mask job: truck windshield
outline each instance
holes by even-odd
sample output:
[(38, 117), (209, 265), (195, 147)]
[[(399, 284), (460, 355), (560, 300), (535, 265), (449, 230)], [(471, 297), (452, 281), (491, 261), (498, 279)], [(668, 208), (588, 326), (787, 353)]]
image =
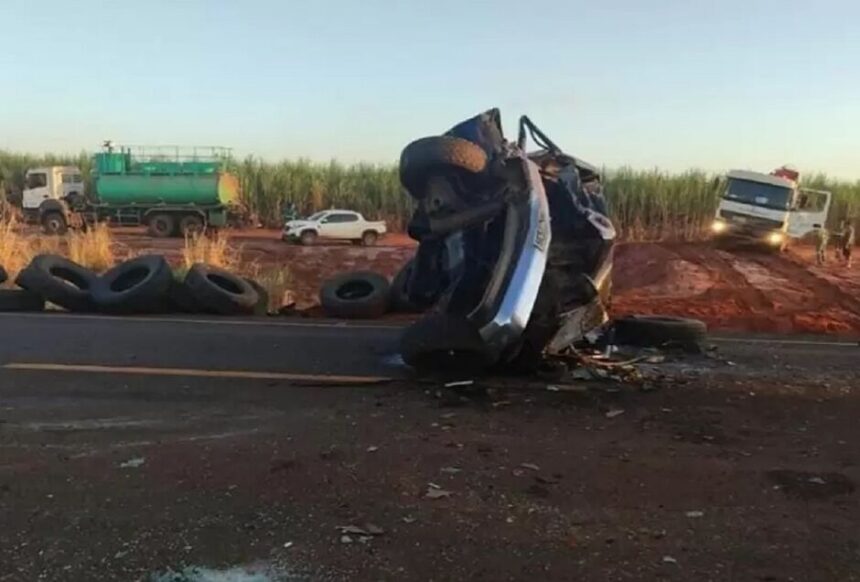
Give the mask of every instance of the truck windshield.
[(751, 181), (730, 178), (724, 198), (733, 201), (753, 205), (782, 210), (789, 210), (793, 191), (789, 188)]

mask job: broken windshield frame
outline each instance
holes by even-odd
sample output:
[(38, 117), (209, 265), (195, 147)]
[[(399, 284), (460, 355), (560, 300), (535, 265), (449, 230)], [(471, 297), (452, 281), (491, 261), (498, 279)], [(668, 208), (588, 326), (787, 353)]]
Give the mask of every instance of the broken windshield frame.
[(792, 201), (793, 192), (790, 188), (735, 178), (730, 178), (723, 198), (730, 201), (779, 210), (790, 210)]

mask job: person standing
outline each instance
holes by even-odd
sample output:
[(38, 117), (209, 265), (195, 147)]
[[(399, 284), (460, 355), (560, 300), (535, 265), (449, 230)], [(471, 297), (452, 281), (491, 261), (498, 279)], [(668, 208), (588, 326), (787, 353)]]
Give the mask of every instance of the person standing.
[(826, 260), (826, 252), (829, 236), (827, 229), (823, 225), (817, 227), (817, 242), (816, 263), (821, 266), (825, 264)]
[(840, 249), (843, 260), (845, 261), (846, 267), (850, 269), (852, 265), (852, 252), (856, 242), (856, 234), (854, 225), (852, 220), (849, 219), (842, 222)]

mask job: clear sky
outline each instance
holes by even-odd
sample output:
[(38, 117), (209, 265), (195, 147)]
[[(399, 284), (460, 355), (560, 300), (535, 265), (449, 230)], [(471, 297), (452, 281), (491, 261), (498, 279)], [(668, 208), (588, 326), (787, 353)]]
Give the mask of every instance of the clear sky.
[(104, 138), (130, 144), (224, 145), (269, 159), (300, 156), (320, 160), (390, 162), (410, 139), (443, 131), (459, 120), (493, 106), (501, 107), (508, 134), (514, 136), (517, 116), (525, 112), (567, 151), (599, 165), (721, 170), (733, 167), (769, 170), (783, 162), (849, 179), (860, 179), (860, 3), (855, 0), (602, 0), (549, 2), (441, 0), (255, 0), (39, 1), (1, 0), (0, 5), (0, 149), (65, 152), (96, 149)]

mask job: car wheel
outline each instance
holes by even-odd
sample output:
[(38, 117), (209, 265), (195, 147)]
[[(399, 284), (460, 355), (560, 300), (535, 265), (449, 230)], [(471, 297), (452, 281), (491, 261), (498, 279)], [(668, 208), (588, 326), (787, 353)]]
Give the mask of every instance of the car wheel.
[(309, 246), (313, 245), (316, 241), (318, 236), (316, 232), (312, 230), (306, 230), (301, 233), (300, 237), (300, 241), (302, 245)]
[(364, 271), (340, 274), (324, 282), (320, 292), (320, 301), (323, 309), (328, 316), (352, 319), (365, 319), (381, 317), (387, 311), (388, 305), (390, 286), (386, 277), (373, 272)]
[(92, 311), (93, 305), (91, 291), (99, 277), (92, 271), (76, 263), (58, 255), (50, 255), (46, 254), (35, 257), (28, 266), (19, 273), (15, 281), (18, 286), (22, 288), (40, 295), (52, 303), (71, 311)]
[(676, 346), (692, 351), (698, 351), (706, 338), (707, 328), (704, 322), (694, 319), (669, 316), (646, 316), (634, 315), (616, 319), (613, 323), (614, 343), (621, 345), (629, 345), (647, 347)]
[(417, 370), (446, 375), (457, 374), (457, 375), (477, 373), (491, 366), (496, 361), (487, 348), (477, 328), (465, 317), (446, 314), (433, 314), (423, 318), (406, 329), (400, 340), (400, 349), (404, 362)]
[(426, 178), (429, 173), (453, 169), (472, 174), (479, 174), (486, 169), (488, 161), (487, 155), (483, 148), (465, 139), (449, 136), (434, 136), (420, 139), (412, 142), (402, 150), (399, 167), (399, 173), (402, 184), (408, 189), (413, 196), (419, 195), (415, 186)]
[(98, 279), (92, 290), (92, 299), (99, 310), (108, 313), (123, 313), (134, 314), (164, 311), (168, 303), (169, 290), (173, 282), (173, 276), (170, 268), (164, 257), (157, 255), (143, 255), (115, 266)]
[(374, 231), (365, 231), (362, 236), (361, 242), (363, 246), (371, 246), (375, 245), (378, 239), (378, 234)]

